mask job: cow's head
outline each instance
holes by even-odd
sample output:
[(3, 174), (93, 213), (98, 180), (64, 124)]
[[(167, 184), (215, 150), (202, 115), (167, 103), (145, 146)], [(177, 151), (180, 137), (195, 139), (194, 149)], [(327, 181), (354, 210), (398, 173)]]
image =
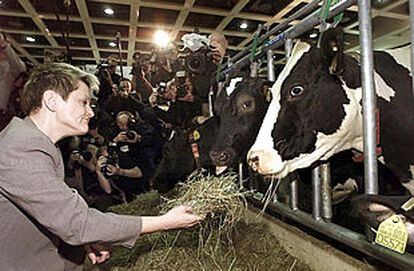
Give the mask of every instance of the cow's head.
[(354, 147), (360, 144), (361, 125), (359, 120), (361, 116), (360, 99), (360, 91), (355, 91), (360, 85), (359, 65), (357, 61), (350, 57), (343, 55), (341, 33), (330, 31), (322, 36), (319, 47), (300, 42), (296, 44), (288, 61), (272, 88), (272, 100), (255, 143), (248, 153), (248, 162), (252, 168), (262, 174), (276, 174), (280, 178), (297, 169), (308, 167), (317, 160), (326, 159), (340, 151)]
[(253, 143), (265, 114), (268, 104), (266, 100), (266, 93), (267, 87), (264, 80), (259, 78), (252, 78), (248, 76), (242, 77), (234, 77), (227, 86), (222, 89), (216, 103), (219, 107), (217, 113), (220, 118), (220, 127), (215, 142), (211, 151), (210, 156), (214, 164), (218, 167), (217, 171), (224, 170), (226, 167), (234, 165), (240, 158), (245, 156), (249, 148)]

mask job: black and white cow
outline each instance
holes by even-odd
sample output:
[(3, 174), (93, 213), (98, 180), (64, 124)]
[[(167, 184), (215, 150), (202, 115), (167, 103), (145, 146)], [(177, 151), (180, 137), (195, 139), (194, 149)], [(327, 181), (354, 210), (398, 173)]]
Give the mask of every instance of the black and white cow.
[[(247, 159), (252, 168), (262, 174), (274, 174), (280, 178), (297, 169), (309, 167), (318, 160), (326, 160), (336, 153), (348, 149), (363, 150), (362, 108), (361, 104), (362, 96), (359, 58), (342, 53), (343, 44), (341, 31), (329, 30), (322, 36), (320, 48), (301, 42), (296, 44), (288, 61), (272, 88), (273, 97), (256, 141), (250, 150)], [(412, 76), (405, 63), (391, 55), (400, 53), (396, 50), (391, 52), (374, 52), (375, 72), (375, 82), (378, 106), (380, 111), (380, 145), (382, 149), (382, 160), (396, 175), (407, 189), (414, 195), (414, 100), (411, 84)]]
[(231, 80), (227, 87), (222, 90), (216, 102), (216, 113), (220, 118), (220, 124), (214, 144), (210, 152), (210, 156), (213, 162), (217, 167), (217, 173), (224, 171), (227, 167), (237, 164), (241, 157), (245, 157), (250, 147), (254, 142), (267, 109), (269, 103), (266, 99), (268, 86), (267, 81), (260, 78), (253, 78), (249, 76), (236, 77)]

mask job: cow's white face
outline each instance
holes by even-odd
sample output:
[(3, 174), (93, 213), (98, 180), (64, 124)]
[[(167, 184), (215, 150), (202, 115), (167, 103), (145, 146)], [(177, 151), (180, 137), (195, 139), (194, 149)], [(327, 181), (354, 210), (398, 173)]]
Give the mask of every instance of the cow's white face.
[(312, 48), (309, 44), (300, 42), (293, 48), (291, 57), (272, 88), (273, 99), (270, 105), (255, 143), (250, 150), (247, 157), (249, 165), (256, 171), (262, 174), (276, 174), (280, 179), (296, 169), (309, 167), (312, 163), (329, 158), (334, 154), (343, 150), (353, 148), (362, 150), (361, 91), (360, 89), (350, 89), (338, 79), (332, 79), (320, 56), (320, 49)]

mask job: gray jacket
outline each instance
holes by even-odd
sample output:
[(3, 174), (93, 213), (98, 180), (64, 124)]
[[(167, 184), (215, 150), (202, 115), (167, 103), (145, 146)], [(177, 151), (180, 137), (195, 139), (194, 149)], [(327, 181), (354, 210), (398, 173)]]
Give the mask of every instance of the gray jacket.
[(127, 247), (132, 247), (141, 231), (142, 221), (140, 217), (124, 216), (108, 213), (103, 213), (88, 207), (84, 200), (64, 183), (64, 166), (60, 151), (45, 134), (43, 134), (29, 118), (22, 120), (15, 117), (11, 122), (0, 134), (0, 269), (9, 271), (16, 270), (70, 270), (67, 258), (58, 253), (58, 247), (64, 242), (73, 246), (77, 246), (92, 243), (104, 243), (110, 245), (121, 245)]

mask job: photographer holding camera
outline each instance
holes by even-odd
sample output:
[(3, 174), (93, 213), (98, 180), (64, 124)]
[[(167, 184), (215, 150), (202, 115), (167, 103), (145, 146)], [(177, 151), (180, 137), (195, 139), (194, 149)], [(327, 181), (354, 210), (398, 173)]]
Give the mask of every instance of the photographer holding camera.
[(149, 98), (153, 91), (153, 88), (151, 84), (146, 77), (146, 75), (149, 71), (148, 70), (148, 65), (144, 64), (144, 60), (140, 53), (136, 52), (133, 56), (134, 62), (132, 70), (131, 69), (132, 78), (131, 83), (132, 81), (132, 89), (135, 90), (135, 91), (141, 102), (148, 104), (149, 102)]
[(144, 192), (146, 188), (141, 178), (142, 176), (142, 171), (136, 164), (131, 157), (122, 153), (119, 154), (116, 144), (110, 142), (110, 146), (105, 146), (100, 149), (100, 155), (96, 164), (96, 172), (100, 186), (108, 194), (112, 194), (114, 188), (120, 192), (123, 202), (126, 203), (132, 200), (134, 195)]
[(99, 104), (102, 105), (105, 103), (112, 94), (117, 92), (121, 77), (120, 75), (116, 73), (116, 69), (118, 61), (115, 56), (109, 56), (106, 60), (102, 60), (97, 67), (98, 71), (97, 71), (96, 75), (99, 81), (99, 91), (97, 94)]
[[(201, 114), (204, 118), (208, 118), (210, 115), (208, 103), (210, 89), (212, 89), (215, 94), (217, 91), (216, 75), (220, 64), (223, 58), (228, 45), (227, 41), (222, 34), (215, 33), (211, 34), (208, 38), (199, 34), (191, 33), (183, 36), (182, 38), (184, 45), (182, 52), (177, 61), (176, 79), (183, 81), (183, 78), (189, 77), (192, 87), (192, 94), (194, 97), (194, 102), (200, 111), (195, 114)], [(186, 97), (187, 91), (180, 87), (176, 93), (182, 92), (178, 96)]]

